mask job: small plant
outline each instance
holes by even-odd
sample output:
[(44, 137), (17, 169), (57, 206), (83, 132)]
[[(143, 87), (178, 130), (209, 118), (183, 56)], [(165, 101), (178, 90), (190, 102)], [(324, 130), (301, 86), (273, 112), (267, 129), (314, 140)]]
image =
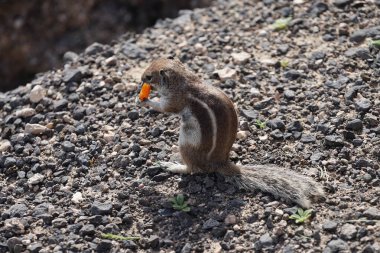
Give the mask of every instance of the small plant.
[(286, 29), (287, 28), (289, 24), (292, 19), (292, 17), (289, 17), (285, 18), (281, 18), (276, 20), (272, 26), (274, 30), (278, 30), (277, 31)]
[(297, 213), (292, 215), (288, 218), (293, 219), (294, 219), (296, 223), (303, 223), (309, 219), (310, 218), (313, 211), (314, 210), (310, 209), (304, 211), (303, 209), (299, 208), (297, 211)]
[(260, 129), (262, 130), (263, 129), (266, 127), (266, 123), (258, 119), (256, 121), (256, 126)]
[(185, 212), (189, 212), (190, 210), (190, 208), (184, 200), (184, 196), (182, 194), (178, 194), (177, 196), (172, 198), (171, 200), (173, 209)]
[(104, 234), (101, 234), (101, 237), (105, 239), (118, 240), (138, 240), (141, 238), (139, 237), (127, 237), (119, 235), (111, 234), (112, 233), (108, 233)]
[(283, 68), (287, 68), (289, 64), (289, 61), (285, 60), (281, 60), (280, 62), (280, 66)]
[(370, 45), (380, 48), (380, 40), (372, 40), (370, 43)]

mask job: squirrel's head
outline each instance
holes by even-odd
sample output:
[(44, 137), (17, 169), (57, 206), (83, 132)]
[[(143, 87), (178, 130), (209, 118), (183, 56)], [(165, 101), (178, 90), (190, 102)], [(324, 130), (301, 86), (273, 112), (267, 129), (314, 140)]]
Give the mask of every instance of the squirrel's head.
[(193, 81), (198, 80), (198, 77), (184, 66), (180, 61), (173, 59), (160, 58), (153, 61), (143, 74), (141, 79), (143, 83), (150, 84), (153, 89), (157, 89), (158, 93), (164, 94), (170, 91), (178, 92), (184, 89), (188, 83)]

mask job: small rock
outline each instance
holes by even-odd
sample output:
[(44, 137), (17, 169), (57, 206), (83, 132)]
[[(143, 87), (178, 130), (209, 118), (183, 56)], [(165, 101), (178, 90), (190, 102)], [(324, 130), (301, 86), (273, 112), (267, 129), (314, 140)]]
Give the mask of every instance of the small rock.
[(15, 158), (13, 157), (7, 157), (4, 162), (4, 166), (5, 168), (9, 168), (16, 165), (17, 162)]
[(237, 136), (236, 138), (240, 140), (244, 140), (248, 138), (249, 134), (249, 131), (239, 131), (237, 132)]
[(2, 214), (7, 216), (11, 218), (16, 217), (22, 217), (28, 212), (29, 208), (24, 204), (17, 204), (13, 205), (7, 210)]
[(103, 240), (99, 242), (96, 247), (96, 252), (101, 253), (106, 252), (110, 252), (112, 248), (112, 241), (110, 240)]
[(270, 133), (270, 136), (276, 140), (282, 140), (284, 137), (283, 133), (278, 129), (275, 130)]
[(190, 253), (192, 249), (192, 247), (190, 243), (186, 243), (182, 249), (181, 248), (181, 253)]
[(266, 125), (270, 128), (274, 130), (274, 129), (278, 129), (282, 131), (286, 130), (285, 129), (285, 126), (284, 122), (280, 119), (276, 119), (278, 118), (270, 120), (269, 120)]
[(92, 224), (87, 224), (83, 226), (80, 230), (80, 234), (83, 236), (93, 236), (95, 233), (95, 226)]
[(327, 245), (327, 246), (331, 251), (333, 253), (346, 252), (344, 251), (348, 250), (348, 244), (344, 241), (340, 239), (335, 239), (337, 240), (331, 240)]
[(15, 115), (18, 117), (26, 118), (29, 117), (34, 116), (36, 113), (35, 109), (31, 108), (25, 108), (21, 109), (17, 111), (16, 111)]
[(1, 140), (0, 143), (0, 153), (9, 151), (12, 147), (11, 142), (8, 140)]
[(137, 120), (139, 117), (139, 113), (135, 110), (133, 110), (128, 113), (128, 118), (132, 120)]
[(62, 150), (66, 152), (74, 152), (75, 150), (75, 145), (72, 143), (68, 141), (64, 141), (62, 144)]
[(237, 71), (233, 69), (227, 67), (220, 70), (215, 71), (214, 74), (216, 74), (222, 82), (226, 80), (235, 78), (237, 75)]
[(303, 131), (303, 127), (301, 122), (297, 120), (295, 121), (294, 121), (290, 123), (286, 126), (287, 130), (287, 131), (292, 132), (296, 131), (297, 132), (301, 132)]
[(85, 49), (85, 54), (88, 55), (92, 55), (102, 52), (104, 47), (102, 44), (95, 42)]
[(325, 137), (325, 145), (328, 147), (337, 147), (344, 146), (344, 142), (342, 137), (337, 135), (329, 135)]
[(116, 91), (124, 91), (126, 89), (126, 85), (123, 83), (117, 83), (113, 86), (113, 90)]
[(239, 53), (232, 53), (231, 55), (235, 63), (239, 64), (243, 64), (247, 62), (251, 57), (251, 55), (249, 53), (245, 52), (241, 52)]
[(77, 203), (76, 204), (81, 202), (82, 200), (83, 202), (83, 197), (81, 192), (77, 192), (73, 194), (72, 199), (71, 199), (73, 203)]
[(76, 69), (70, 68), (63, 71), (63, 75), (62, 80), (66, 83), (75, 82), (79, 82), (83, 77), (82, 71), (80, 69)]
[(39, 183), (43, 182), (44, 178), (45, 178), (44, 175), (40, 174), (41, 173), (37, 173), (35, 174), (31, 177), (28, 180), (28, 184), (33, 185), (39, 184)]
[(342, 226), (340, 234), (342, 239), (346, 240), (350, 240), (355, 238), (356, 236), (357, 231), (356, 226), (347, 223)]
[(316, 141), (316, 137), (312, 135), (305, 135), (303, 134), (300, 140), (300, 142), (308, 144), (306, 143), (315, 143)]
[(363, 124), (361, 120), (359, 119), (355, 119), (351, 121), (350, 121), (346, 124), (346, 128), (347, 130), (360, 131), (363, 129)]
[(150, 248), (155, 249), (157, 249), (159, 246), (160, 238), (156, 235), (152, 235), (148, 238), (147, 242)]
[(373, 57), (370, 52), (367, 48), (350, 48), (345, 52), (345, 56), (351, 58), (359, 58), (363, 60), (368, 60), (373, 58)]
[(78, 54), (75, 54), (77, 53), (70, 51), (68, 51), (64, 53), (63, 58), (64, 62), (74, 62), (78, 60), (79, 58)]
[(202, 227), (203, 230), (206, 230), (211, 229), (215, 227), (219, 226), (220, 222), (217, 221), (211, 218), (206, 221), (204, 223)]
[(260, 237), (259, 241), (261, 246), (265, 248), (265, 247), (269, 247), (273, 245), (273, 242), (274, 244), (272, 237), (268, 234), (270, 233), (266, 233)]
[(317, 16), (318, 16), (324, 12), (328, 10), (328, 5), (325, 3), (321, 2), (317, 2), (313, 4), (309, 10), (309, 12), (316, 15)]
[(365, 212), (364, 210), (363, 216), (367, 217), (369, 219), (376, 220), (380, 220), (380, 210), (374, 207), (369, 207)]
[(31, 91), (29, 96), (29, 100), (33, 103), (37, 103), (41, 101), (46, 95), (46, 91), (42, 86), (38, 85), (36, 85)]
[(25, 233), (25, 226), (20, 218), (11, 218), (5, 220), (2, 229), (4, 231), (10, 232), (17, 235), (20, 235)]
[(362, 98), (355, 101), (355, 107), (357, 111), (363, 112), (367, 112), (372, 106), (371, 102), (370, 100), (365, 98)]
[(292, 90), (287, 89), (287, 90), (284, 91), (284, 97), (289, 100), (293, 100), (295, 97), (295, 92)]
[(106, 66), (115, 66), (117, 63), (117, 58), (114, 56), (110, 56), (112, 57), (107, 58), (104, 63), (105, 63)]
[(332, 233), (335, 233), (338, 224), (336, 222), (329, 220), (325, 222), (322, 227), (325, 231)]
[(333, 3), (334, 5), (340, 8), (344, 8), (345, 6), (350, 4), (354, 1), (352, 0), (334, 0)]
[(375, 37), (380, 35), (380, 26), (376, 26), (368, 28), (358, 30), (352, 33), (352, 34), (350, 37), (350, 41), (357, 43), (361, 43), (362, 42), (368, 37)]
[(8, 238), (7, 244), (9, 251), (9, 252), (14, 253), (22, 252), (23, 245), (22, 241), (18, 238), (17, 237), (13, 237), (9, 239)]
[(227, 225), (233, 225), (237, 223), (237, 217), (235, 215), (229, 214), (231, 215), (226, 215), (228, 216), (224, 219), (224, 223)]
[(96, 201), (92, 204), (92, 205), (90, 209), (91, 214), (94, 215), (104, 215), (111, 214), (112, 212), (112, 203), (103, 203)]
[(28, 252), (35, 253), (41, 252), (40, 251), (43, 247), (41, 243), (37, 242), (36, 242), (29, 244), (27, 247), (28, 250), (30, 251)]
[(260, 102), (254, 104), (254, 109), (258, 110), (262, 110), (274, 104), (274, 99), (275, 98), (271, 97), (266, 99), (260, 101)]
[(290, 70), (288, 72), (287, 70), (284, 74), (284, 77), (290, 80), (295, 80), (299, 78), (300, 76), (301, 78), (301, 73), (296, 70)]
[(57, 218), (53, 220), (52, 219), (52, 223), (53, 227), (59, 228), (63, 228), (67, 226), (67, 220), (64, 218)]
[(55, 101), (53, 104), (54, 111), (57, 112), (62, 111), (66, 109), (68, 105), (68, 100), (64, 99), (60, 99), (62, 100)]

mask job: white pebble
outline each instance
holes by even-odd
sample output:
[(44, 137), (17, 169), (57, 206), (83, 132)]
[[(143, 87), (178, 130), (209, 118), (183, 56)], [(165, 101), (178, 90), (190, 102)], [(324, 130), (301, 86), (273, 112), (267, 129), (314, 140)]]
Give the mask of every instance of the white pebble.
[(17, 111), (15, 112), (17, 113), (15, 113), (17, 117), (30, 117), (36, 114), (36, 113), (35, 109), (31, 108), (25, 108), (21, 109)]
[(241, 52), (237, 53), (232, 53), (231, 55), (235, 63), (240, 64), (246, 63), (251, 57), (251, 55), (249, 53), (245, 52)]
[(33, 103), (37, 103), (41, 101), (45, 96), (46, 95), (46, 91), (42, 86), (38, 85), (36, 85), (31, 91), (29, 97), (30, 101)]
[(215, 71), (214, 73), (218, 75), (219, 79), (222, 81), (229, 79), (232, 79), (236, 77), (237, 73), (237, 71), (233, 69), (227, 67), (225, 68), (224, 68), (220, 70)]
[(41, 183), (44, 179), (45, 177), (41, 174), (39, 173), (34, 174), (32, 177), (31, 176), (28, 180), (28, 184), (33, 185), (35, 185)]
[(73, 203), (77, 203), (76, 204), (81, 202), (82, 200), (83, 202), (83, 197), (81, 192), (77, 192), (73, 194), (72, 199), (71, 199)]
[(0, 140), (0, 152), (5, 152), (10, 150), (11, 149), (11, 145), (10, 141), (6, 140), (2, 140), (1, 142)]
[(44, 133), (48, 128), (42, 125), (38, 124), (26, 124), (25, 128), (25, 132), (28, 133), (35, 135), (38, 135)]

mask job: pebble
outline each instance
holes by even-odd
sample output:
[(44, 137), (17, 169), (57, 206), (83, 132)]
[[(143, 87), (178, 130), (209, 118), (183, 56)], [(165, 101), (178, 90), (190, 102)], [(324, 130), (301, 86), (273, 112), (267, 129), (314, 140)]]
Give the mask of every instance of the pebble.
[(45, 176), (39, 173), (34, 174), (32, 177), (31, 176), (28, 180), (28, 184), (32, 185), (36, 185), (42, 182), (43, 182), (43, 181), (45, 178)]
[(266, 125), (270, 128), (274, 130), (274, 129), (278, 129), (282, 131), (286, 130), (285, 129), (285, 126), (284, 122), (280, 119), (276, 119), (278, 118), (270, 120), (269, 120)]
[(92, 44), (86, 48), (84, 53), (87, 55), (94, 55), (103, 51), (104, 45), (103, 45), (99, 43), (96, 42)]
[(296, 80), (301, 77), (301, 73), (299, 71), (295, 70), (288, 70), (290, 71), (286, 71), (284, 74), (284, 77), (290, 80)]
[(90, 210), (91, 214), (94, 215), (108, 215), (112, 213), (112, 207), (113, 209), (112, 203), (106, 203), (108, 202), (103, 203), (96, 201), (91, 205)]
[(12, 146), (10, 141), (8, 140), (0, 140), (0, 153), (6, 152), (11, 150)]
[(261, 246), (265, 248), (265, 247), (269, 247), (273, 245), (274, 243), (273, 239), (270, 235), (269, 233), (266, 233), (260, 237), (259, 241)]
[(337, 135), (329, 135), (325, 137), (325, 145), (328, 147), (339, 147), (344, 145), (344, 142), (342, 137)]
[(351, 240), (355, 238), (357, 233), (357, 230), (355, 225), (350, 224), (346, 223), (348, 224), (344, 224), (341, 228), (340, 235), (342, 239), (347, 240)]
[(294, 91), (292, 90), (285, 90), (284, 93), (284, 97), (289, 100), (293, 100), (294, 99), (296, 95)]
[(243, 64), (247, 62), (251, 57), (251, 55), (249, 53), (245, 52), (240, 52), (238, 53), (232, 53), (231, 55), (235, 63), (239, 64)]
[(74, 152), (75, 150), (75, 145), (72, 143), (68, 141), (64, 141), (62, 144), (62, 147), (63, 151), (68, 152)]
[(22, 117), (25, 118), (30, 117), (35, 115), (36, 113), (35, 109), (31, 108), (24, 108), (19, 110), (14, 114), (18, 117)]
[(80, 69), (79, 69), (70, 68), (63, 71), (63, 75), (62, 79), (65, 83), (78, 82), (83, 78), (83, 75)]
[(73, 203), (77, 204), (83, 201), (83, 197), (81, 192), (78, 192), (74, 193), (71, 199)]
[(354, 120), (347, 122), (346, 127), (347, 130), (360, 131), (363, 129), (363, 124), (361, 120), (359, 119), (354, 119)]
[(207, 220), (203, 223), (202, 228), (203, 230), (207, 230), (211, 229), (220, 225), (220, 222), (216, 221), (217, 220), (211, 218)]
[(333, 3), (334, 5), (340, 8), (344, 8), (345, 6), (350, 4), (354, 1), (352, 0), (334, 0)]
[(380, 210), (374, 207), (369, 207), (368, 209), (363, 212), (363, 216), (368, 218), (369, 219), (376, 220), (380, 220)]
[(39, 103), (46, 95), (46, 91), (42, 86), (38, 85), (36, 85), (30, 92), (29, 96), (29, 100), (33, 103)]
[(355, 103), (356, 110), (360, 112), (367, 112), (372, 106), (372, 104), (370, 100), (365, 98), (363, 98), (356, 100)]
[(231, 215), (226, 215), (228, 216), (224, 219), (224, 223), (227, 225), (233, 225), (237, 223), (237, 217), (235, 215), (229, 214)]
[(337, 222), (329, 220), (325, 222), (322, 227), (325, 231), (332, 233), (335, 233), (336, 230), (338, 225)]
[(237, 75), (237, 71), (233, 69), (227, 67), (222, 69), (221, 69), (214, 72), (219, 78), (222, 82), (223, 81), (230, 79), (234, 79)]
[(59, 228), (63, 228), (67, 226), (68, 223), (66, 219), (64, 218), (57, 218), (53, 220), (52, 219), (52, 223), (53, 227)]
[(332, 251), (328, 251), (334, 253), (344, 252), (348, 250), (348, 248), (349, 248), (347, 243), (341, 239), (335, 239), (328, 242), (327, 247)]

